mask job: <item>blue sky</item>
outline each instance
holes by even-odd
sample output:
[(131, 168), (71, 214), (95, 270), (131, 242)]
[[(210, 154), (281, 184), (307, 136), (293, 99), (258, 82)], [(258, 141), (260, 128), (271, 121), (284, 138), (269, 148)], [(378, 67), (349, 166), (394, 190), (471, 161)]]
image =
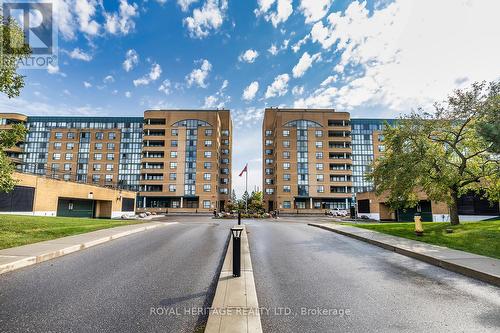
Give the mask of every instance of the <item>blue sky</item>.
[(13, 100), (0, 96), (0, 108), (5, 111), (26, 113), (32, 115), (121, 115), (140, 116), (146, 108), (209, 108), (224, 107), (232, 110), (235, 128), (233, 173), (237, 191), (241, 193), (244, 180), (236, 176), (245, 164), (249, 163), (249, 187), (261, 186), (261, 160), (260, 131), (264, 107), (273, 106), (334, 108), (340, 111), (350, 111), (354, 117), (394, 117), (419, 106), (429, 108), (432, 102), (441, 99), (454, 88), (463, 87), (477, 80), (494, 80), (500, 78), (500, 47), (496, 41), (500, 33), (496, 15), (500, 10), (500, 2), (495, 0), (397, 0), (359, 1), (333, 0), (132, 0), (111, 1), (102, 0), (60, 0), (57, 15), (59, 30), (59, 65), (47, 70), (25, 70), (26, 85), (20, 97)]

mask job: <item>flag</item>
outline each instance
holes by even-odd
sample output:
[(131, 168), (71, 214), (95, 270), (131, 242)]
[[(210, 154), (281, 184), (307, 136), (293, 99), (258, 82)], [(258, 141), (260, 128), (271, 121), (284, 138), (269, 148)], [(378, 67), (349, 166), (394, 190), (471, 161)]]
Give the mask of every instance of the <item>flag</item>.
[(244, 168), (239, 175), (240, 178), (245, 172), (248, 172), (247, 166), (249, 165), (247, 163)]

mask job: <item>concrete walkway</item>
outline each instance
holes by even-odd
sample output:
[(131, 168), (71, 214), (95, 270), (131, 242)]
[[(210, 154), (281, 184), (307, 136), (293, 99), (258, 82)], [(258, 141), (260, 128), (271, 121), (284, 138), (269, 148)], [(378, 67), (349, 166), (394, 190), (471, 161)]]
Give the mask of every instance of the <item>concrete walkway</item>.
[(309, 223), (309, 225), (331, 231), (363, 241), (396, 252), (400, 254), (420, 260), (445, 269), (487, 282), (500, 287), (500, 260), (488, 257), (426, 243), (380, 233), (375, 231), (348, 226), (329, 223)]
[(144, 223), (117, 227), (99, 230), (87, 233), (65, 237), (57, 239), (35, 243), (27, 245), (0, 250), (0, 274), (15, 270), (81, 250), (100, 244), (119, 238), (136, 233), (160, 227), (164, 227), (173, 223), (148, 222), (150, 223)]
[(233, 246), (231, 238), (218, 282), (217, 287), (206, 328), (204, 333), (232, 333), (236, 332), (241, 333), (249, 332), (258, 333), (262, 332), (259, 308), (256, 291), (249, 247), (246, 229), (244, 229), (241, 237), (241, 277), (232, 277), (232, 266)]

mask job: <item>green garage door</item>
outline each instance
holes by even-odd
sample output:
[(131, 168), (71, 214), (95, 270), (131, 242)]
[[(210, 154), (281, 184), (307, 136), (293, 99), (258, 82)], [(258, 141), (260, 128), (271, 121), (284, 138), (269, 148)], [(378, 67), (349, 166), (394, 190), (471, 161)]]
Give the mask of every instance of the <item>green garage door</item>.
[[(401, 222), (410, 222), (414, 221), (414, 216), (417, 211), (416, 208), (409, 208), (405, 209), (401, 209), (397, 210), (397, 220)], [(427, 222), (432, 222), (432, 212), (431, 205), (430, 201), (420, 201), (421, 213), (422, 221)]]
[(57, 216), (68, 217), (83, 217), (90, 218), (94, 217), (94, 201), (92, 200), (73, 199), (59, 198), (57, 212)]

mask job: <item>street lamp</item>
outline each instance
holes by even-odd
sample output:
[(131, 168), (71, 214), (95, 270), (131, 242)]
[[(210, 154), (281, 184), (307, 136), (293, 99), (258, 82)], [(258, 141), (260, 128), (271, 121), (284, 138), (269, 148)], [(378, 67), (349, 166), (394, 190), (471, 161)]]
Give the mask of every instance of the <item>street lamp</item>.
[(236, 226), (232, 228), (231, 227), (231, 232), (233, 240), (233, 277), (240, 277), (241, 273), (241, 234), (243, 230), (243, 227), (240, 227)]

